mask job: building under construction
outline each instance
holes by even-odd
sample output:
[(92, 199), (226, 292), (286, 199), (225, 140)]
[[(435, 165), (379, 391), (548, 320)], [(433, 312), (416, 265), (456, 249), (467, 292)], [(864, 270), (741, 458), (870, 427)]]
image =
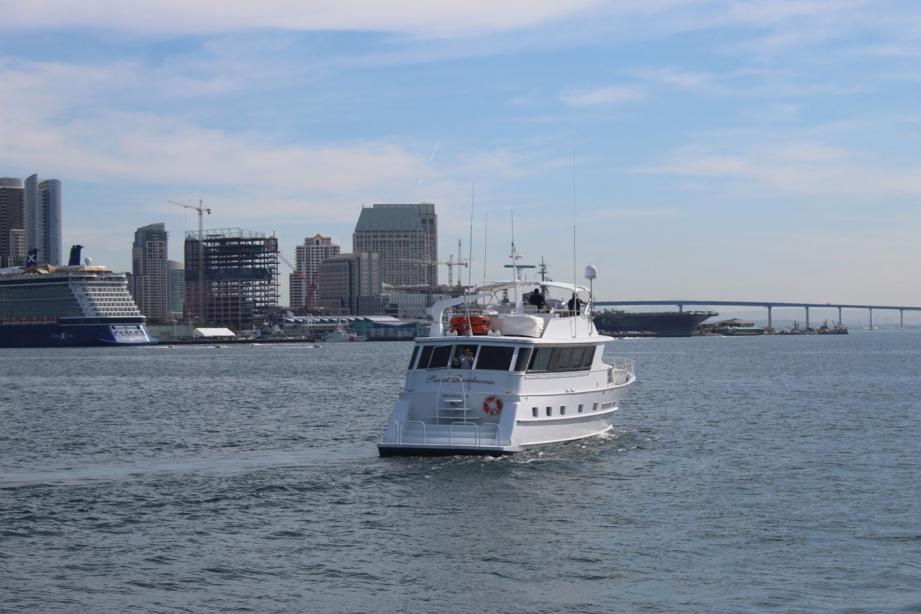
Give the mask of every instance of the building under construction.
[(186, 320), (241, 330), (250, 329), (260, 324), (269, 311), (278, 306), (279, 294), (278, 269), (278, 245), (277, 238), (235, 228), (229, 229), (205, 230), (200, 237), (198, 232), (187, 232), (185, 240), (185, 293), (184, 316)]

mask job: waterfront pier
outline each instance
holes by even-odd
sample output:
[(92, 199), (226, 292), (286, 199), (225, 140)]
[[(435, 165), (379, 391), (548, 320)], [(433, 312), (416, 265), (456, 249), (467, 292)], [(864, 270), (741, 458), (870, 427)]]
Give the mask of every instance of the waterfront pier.
[(810, 328), (810, 309), (837, 309), (838, 315), (838, 326), (842, 325), (842, 313), (843, 309), (858, 310), (864, 310), (868, 312), (869, 328), (873, 330), (873, 310), (898, 311), (900, 316), (900, 327), (904, 327), (904, 313), (908, 311), (921, 312), (921, 306), (887, 305), (856, 304), (820, 303), (777, 301), (743, 301), (671, 299), (664, 300), (595, 301), (594, 305), (601, 307), (653, 306), (676, 306), (679, 311), (683, 311), (685, 306), (704, 307), (717, 307), (721, 306), (738, 307), (759, 307), (766, 308), (768, 319), (768, 328), (773, 329), (773, 308), (804, 308), (806, 328)]

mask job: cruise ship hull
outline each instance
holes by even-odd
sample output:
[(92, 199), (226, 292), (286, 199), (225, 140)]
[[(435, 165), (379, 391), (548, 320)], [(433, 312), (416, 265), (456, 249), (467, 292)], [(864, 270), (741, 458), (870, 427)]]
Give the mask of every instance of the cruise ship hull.
[(143, 324), (135, 323), (101, 324), (19, 323), (13, 324), (0, 324), (0, 347), (13, 348), (116, 346), (135, 345), (148, 345), (156, 342), (148, 334)]

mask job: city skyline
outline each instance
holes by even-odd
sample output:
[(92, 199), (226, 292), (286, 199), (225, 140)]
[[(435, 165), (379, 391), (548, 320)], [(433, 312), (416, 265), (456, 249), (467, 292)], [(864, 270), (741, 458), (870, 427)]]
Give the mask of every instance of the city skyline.
[[(63, 243), (87, 245), (86, 254), (118, 270), (130, 270), (129, 232), (152, 220), (164, 221), (172, 233), (197, 228), (197, 217), (166, 202), (203, 200), (213, 210), (206, 227), (251, 227), (276, 236), (286, 256), (310, 234), (330, 235), (346, 251), (361, 208), (376, 202), (435, 202), (439, 210), (440, 261), (473, 238), (472, 280), (483, 279), (484, 246), (490, 279), (504, 277), (514, 210), (516, 243), (529, 264), (545, 257), (556, 280), (572, 277), (572, 229), (575, 216), (577, 272), (590, 261), (600, 269), (594, 288), (607, 300), (671, 297), (921, 304), (921, 287), (903, 281), (902, 268), (921, 260), (921, 154), (919, 150), (917, 12), (909, 1), (756, 3), (664, 0), (641, 8), (603, 2), (469, 4), (456, 8), (409, 2), (393, 9), (349, 1), (323, 11), (313, 4), (278, 1), (271, 12), (246, 5), (139, 3), (124, 12), (101, 0), (89, 0), (80, 11), (55, 11), (33, 3), (6, 6), (0, 41), (0, 79), (7, 85), (0, 118), (2, 176), (54, 176), (67, 185)], [(182, 260), (175, 241), (168, 256)]]
[(62, 225), (62, 185), (59, 179), (41, 179), (34, 173), (24, 179), (0, 176), (0, 268), (24, 264), (32, 252), (37, 263), (63, 264)]

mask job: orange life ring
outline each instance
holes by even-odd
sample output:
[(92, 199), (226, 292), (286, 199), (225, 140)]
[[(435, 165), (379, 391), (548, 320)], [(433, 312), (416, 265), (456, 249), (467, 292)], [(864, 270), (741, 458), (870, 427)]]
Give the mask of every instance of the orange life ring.
[(487, 415), (496, 416), (502, 412), (503, 407), (503, 403), (501, 399), (495, 396), (489, 396), (484, 399), (483, 406), (483, 410)]

